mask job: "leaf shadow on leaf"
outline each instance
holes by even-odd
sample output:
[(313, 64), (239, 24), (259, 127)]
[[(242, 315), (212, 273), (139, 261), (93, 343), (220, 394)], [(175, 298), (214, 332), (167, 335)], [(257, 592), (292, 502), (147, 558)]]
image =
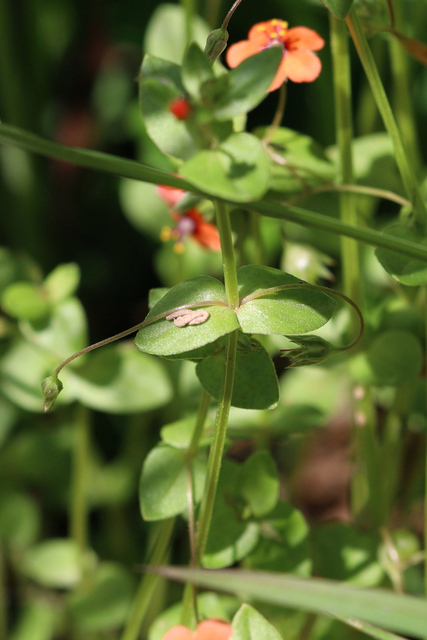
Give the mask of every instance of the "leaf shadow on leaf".
[(230, 179), (235, 179), (243, 177), (247, 174), (255, 170), (255, 165), (244, 162), (234, 162), (232, 156), (230, 156), (231, 162), (229, 173)]

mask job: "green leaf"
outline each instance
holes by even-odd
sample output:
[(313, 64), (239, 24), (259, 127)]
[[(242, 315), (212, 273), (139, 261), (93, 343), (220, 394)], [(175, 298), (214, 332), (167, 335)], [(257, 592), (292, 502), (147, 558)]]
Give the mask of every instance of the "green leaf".
[[(425, 262), (382, 248), (376, 248), (376, 255), (384, 269), (396, 280), (402, 284), (410, 286), (415, 286), (427, 284), (427, 265)], [(427, 238), (421, 238), (416, 232), (409, 228), (402, 225), (393, 225), (385, 230), (388, 234), (396, 237), (427, 245)]]
[(250, 555), (245, 558), (245, 567), (254, 569), (269, 570), (306, 576), (310, 575), (312, 570), (310, 530), (302, 513), (289, 503), (279, 502), (273, 512), (263, 519), (260, 541)]
[(237, 67), (228, 73), (228, 84), (211, 106), (215, 119), (225, 121), (232, 119), (238, 115), (245, 114), (255, 108), (266, 96), (269, 87), (274, 78), (279, 65), (283, 57), (282, 47), (270, 47), (259, 53), (246, 59)]
[(65, 386), (86, 406), (108, 413), (128, 414), (155, 409), (168, 403), (173, 395), (170, 381), (161, 363), (154, 358), (138, 352), (132, 343), (127, 341), (99, 349), (88, 357), (85, 364), (75, 373), (67, 379), (65, 371), (63, 377)]
[(74, 294), (79, 284), (80, 278), (80, 269), (76, 263), (70, 263), (57, 266), (46, 278), (44, 282), (44, 286), (50, 302), (55, 303), (61, 302)]
[[(312, 138), (291, 129), (279, 127), (271, 139), (270, 145), (275, 154), (283, 158), (283, 166), (272, 160), (269, 189), (278, 194), (298, 193), (326, 182), (333, 182), (336, 175), (336, 169), (333, 163), (329, 161), (322, 147)], [(262, 139), (269, 129), (264, 127), (256, 130), (255, 134)]]
[(267, 190), (270, 172), (270, 160), (261, 142), (253, 135), (246, 133), (233, 133), (215, 149), (199, 152), (182, 166), (180, 172), (182, 176), (186, 178), (195, 186), (210, 195), (226, 199), (232, 202), (248, 202), (261, 198)]
[[(31, 342), (21, 339), (14, 341), (1, 360), (0, 365), (0, 372), (2, 392), (11, 400), (19, 406), (27, 410), (39, 412), (43, 410), (42, 393), (40, 387), (41, 381), (52, 372), (61, 360), (84, 347), (86, 339), (86, 319), (81, 305), (77, 299), (69, 299), (54, 306), (47, 321), (22, 322), (22, 327), (25, 334)], [(74, 398), (66, 387), (59, 397), (58, 404), (70, 402)], [(68, 372), (64, 371), (63, 379), (67, 382)]]
[(202, 562), (204, 567), (217, 568), (230, 566), (242, 559), (255, 547), (259, 537), (259, 524), (245, 521), (242, 516), (244, 505), (239, 488), (240, 467), (237, 463), (225, 460), (222, 465), (214, 506), (210, 531)]
[(23, 493), (4, 491), (0, 499), (0, 540), (3, 546), (9, 546), (16, 549), (19, 553), (24, 548), (35, 542), (40, 530), (40, 517), (39, 512), (35, 503), (30, 497)]
[(78, 546), (73, 540), (67, 539), (50, 539), (28, 550), (24, 555), (21, 562), (21, 569), (24, 574), (42, 586), (49, 588), (71, 589), (79, 583), (83, 575), (84, 565), (84, 558)]
[[(209, 276), (199, 276), (182, 282), (169, 290), (151, 310), (147, 316), (146, 320), (180, 307), (190, 305), (197, 310), (205, 308), (210, 316), (206, 321), (199, 325), (178, 327), (171, 321), (163, 317), (140, 329), (135, 340), (136, 345), (141, 351), (157, 355), (167, 356), (191, 351), (210, 343), (240, 327), (235, 314), (227, 305), (224, 285), (216, 279)], [(218, 302), (217, 306), (211, 302)]]
[(5, 312), (11, 316), (23, 320), (38, 320), (46, 317), (49, 312), (49, 304), (41, 288), (29, 282), (15, 282), (7, 287), (4, 291), (1, 297), (1, 304)]
[[(142, 471), (139, 490), (140, 505), (143, 518), (148, 521), (166, 519), (186, 512), (188, 505), (188, 473), (186, 457), (186, 452), (166, 445), (160, 445), (151, 451), (145, 460)], [(196, 504), (201, 498), (205, 480), (206, 466), (205, 460), (195, 459), (192, 464), (194, 491), (194, 500)]]
[(325, 5), (336, 17), (341, 18), (345, 18), (349, 11), (353, 3), (353, 0), (321, 0)]
[(314, 570), (316, 575), (368, 587), (378, 586), (384, 578), (384, 571), (378, 559), (379, 536), (360, 532), (353, 526), (342, 523), (328, 523), (313, 527), (311, 532), (314, 563)]
[(270, 454), (266, 451), (258, 451), (248, 458), (243, 465), (240, 476), (240, 487), (241, 493), (250, 507), (253, 515), (257, 518), (264, 516), (274, 509), (277, 503), (279, 495), (279, 481), (276, 466), (274, 461)]
[(388, 330), (375, 337), (369, 345), (365, 353), (357, 354), (351, 362), (351, 369), (356, 379), (364, 383), (380, 386), (398, 386), (413, 380), (420, 373), (423, 362), (423, 352), (420, 342), (414, 335), (407, 331), (395, 330)]
[(414, 636), (419, 639), (424, 638), (427, 625), (427, 604), (424, 598), (392, 593), (385, 590), (354, 587), (341, 582), (317, 578), (297, 578), (270, 572), (235, 570), (237, 569), (211, 571), (200, 569), (173, 567), (165, 567), (158, 572), (163, 576), (184, 582), (188, 581), (207, 588), (243, 595), (283, 607), (293, 607), (321, 614), (329, 613), (333, 615), (358, 618), (394, 631)]
[(162, 201), (157, 192), (155, 185), (135, 180), (123, 179), (120, 181), (119, 192), (120, 202), (123, 212), (130, 223), (139, 231), (144, 235), (148, 235), (158, 241), (160, 237), (162, 227), (171, 225), (172, 219), (168, 212), (166, 204)]
[(143, 60), (139, 78), (139, 100), (142, 114), (148, 135), (163, 152), (172, 156), (184, 159), (191, 157), (198, 151), (197, 147), (188, 129), (186, 122), (178, 119), (167, 109), (174, 99), (185, 95), (185, 90), (181, 82), (179, 66), (173, 63), (146, 55)]
[(127, 617), (133, 593), (133, 579), (127, 570), (119, 564), (109, 563), (102, 563), (96, 568), (95, 572), (88, 575), (81, 588), (71, 594), (67, 605), (74, 625), (80, 629), (89, 632), (112, 628), (123, 624)]
[(182, 82), (187, 92), (196, 99), (199, 99), (200, 95), (200, 89), (203, 83), (214, 78), (214, 74), (208, 58), (196, 43), (193, 42), (185, 55), (182, 67), (181, 74)]
[(233, 640), (281, 640), (281, 637), (275, 629), (262, 615), (249, 605), (243, 604), (234, 617), (232, 623), (233, 632), (232, 635)]
[[(236, 359), (235, 377), (231, 402), (232, 406), (248, 409), (268, 409), (273, 407), (277, 404), (279, 397), (278, 382), (276, 373), (271, 358), (259, 342), (253, 339), (251, 349), (243, 351), (238, 348)], [(219, 398), (221, 389), (225, 356), (225, 351), (221, 350), (201, 360), (196, 367), (196, 373), (202, 385), (210, 395), (217, 399)]]
[[(188, 39), (186, 31), (186, 23), (187, 17), (183, 7), (169, 3), (163, 3), (156, 8), (151, 17), (147, 26), (144, 41), (144, 50), (151, 55), (167, 60), (180, 63), (188, 44)], [(191, 22), (192, 40), (196, 42), (202, 49), (209, 34), (209, 28), (205, 21), (196, 15), (192, 18)]]
[[(175, 448), (182, 449), (187, 449), (190, 445), (197, 419), (196, 413), (164, 426), (161, 430), (160, 434), (163, 442)], [(199, 448), (204, 445), (209, 445), (211, 440), (211, 435), (206, 435), (199, 444)]]
[[(263, 290), (284, 285), (301, 284), (308, 284), (275, 268), (253, 265), (249, 265), (238, 269), (239, 295), (242, 304), (236, 312), (242, 329), (246, 333), (271, 334), (294, 334), (305, 333), (319, 328), (331, 318), (335, 308), (335, 302), (325, 293), (304, 287), (286, 289), (262, 295)], [(244, 301), (247, 296), (258, 295), (262, 296)]]

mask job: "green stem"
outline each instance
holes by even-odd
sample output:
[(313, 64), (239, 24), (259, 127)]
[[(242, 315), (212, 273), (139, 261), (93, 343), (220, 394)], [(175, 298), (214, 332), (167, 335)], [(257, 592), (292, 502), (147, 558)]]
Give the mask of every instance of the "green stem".
[(288, 201), (290, 205), (296, 204), (310, 196), (317, 193), (332, 192), (348, 192), (357, 195), (365, 196), (365, 195), (377, 198), (386, 199), (405, 207), (412, 208), (412, 203), (404, 197), (389, 190), (381, 189), (375, 187), (371, 187), (363, 185), (349, 184), (326, 184), (311, 188), (305, 193), (298, 195), (290, 201)]
[[(191, 471), (191, 462), (198, 452), (199, 443), (202, 435), (207, 415), (211, 401), (211, 396), (203, 389), (196, 421), (195, 427), (187, 454), (187, 461)], [(181, 624), (190, 628), (197, 617), (196, 602), (196, 587), (188, 582), (185, 587), (182, 602)], [(189, 517), (189, 528), (191, 559), (191, 565), (195, 566), (196, 559), (195, 546), (195, 531), (194, 522), (194, 518)], [(189, 507), (189, 516), (193, 508), (193, 493), (191, 496), (192, 503)]]
[[(227, 341), (222, 384), (221, 391), (219, 396), (215, 427), (214, 437), (209, 456), (207, 477), (199, 515), (199, 521), (195, 549), (195, 565), (200, 566), (208, 537), (222, 460), (233, 389), (238, 336), (239, 332), (235, 331), (227, 335)], [(233, 310), (239, 306), (239, 298), (236, 265), (229, 215), (225, 203), (215, 199), (216, 216), (221, 245), (225, 286), (228, 303)]]
[(372, 54), (355, 10), (353, 6), (346, 19), (347, 24), (363, 66), (385, 126), (391, 138), (394, 148), (396, 161), (408, 199), (414, 203), (414, 209), (418, 222), (425, 227), (427, 223), (427, 211), (419, 187), (414, 169), (409, 159), (383, 86)]
[(209, 457), (207, 479), (200, 509), (199, 520), (196, 543), (196, 566), (200, 565), (208, 537), (221, 465), (227, 428), (233, 388), (237, 345), (237, 331), (228, 334), (222, 387), (218, 403), (214, 438)]
[[(406, 145), (407, 152), (411, 162), (417, 169), (420, 165), (420, 152), (418, 142), (418, 136), (414, 120), (413, 101), (410, 90), (410, 83), (411, 77), (410, 70), (411, 60), (407, 53), (401, 45), (396, 37), (390, 35), (389, 40), (389, 46), (391, 61), (393, 88), (393, 102), (396, 119)], [(390, 0), (389, 8), (394, 18), (392, 28), (400, 31), (401, 21), (401, 9), (397, 1), (394, 8)]]
[(333, 614), (334, 618), (355, 629), (362, 632), (366, 635), (377, 640), (407, 640), (401, 636), (385, 630), (358, 619), (341, 616)]
[[(424, 553), (426, 554), (425, 558), (424, 567), (424, 591), (427, 598), (427, 447), (426, 445), (425, 458), (425, 471), (424, 502)], [(427, 296), (427, 292), (426, 287), (423, 287), (424, 295)], [(426, 336), (427, 340), (427, 321), (425, 326)], [(424, 309), (424, 316), (426, 316), (426, 309)], [(426, 301), (424, 299), (424, 306), (426, 305)]]
[(5, 584), (5, 559), (2, 545), (0, 545), (0, 640), (7, 640), (7, 592)]
[(188, 451), (188, 455), (193, 459), (197, 453), (200, 441), (203, 431), (206, 420), (207, 415), (211, 401), (211, 396), (203, 389), (197, 416), (195, 428), (192, 437)]
[(326, 215), (320, 214), (295, 206), (283, 205), (277, 202), (263, 200), (258, 202), (247, 204), (247, 208), (269, 217), (291, 221), (310, 228), (319, 229), (340, 235), (344, 235), (375, 246), (382, 247), (413, 257), (419, 258), (425, 261), (427, 257), (427, 249), (420, 243), (404, 240), (375, 230), (349, 224)]
[(220, 200), (215, 200), (216, 217), (221, 243), (221, 249), (223, 262), (224, 282), (228, 301), (230, 308), (235, 309), (239, 304), (239, 299), (236, 266), (236, 261), (234, 252), (231, 228), (230, 219), (225, 203)]
[[(344, 22), (338, 19), (330, 12), (331, 47), (332, 53), (334, 81), (335, 119), (337, 146), (338, 146), (340, 171), (339, 182), (343, 184), (353, 184), (353, 176), (352, 145), (353, 135), (351, 96), (351, 73), (347, 31)], [(343, 276), (343, 286), (345, 294), (360, 304), (360, 265), (358, 243), (347, 237), (341, 236), (341, 256)], [(340, 216), (342, 221), (348, 224), (357, 225), (358, 221), (354, 198), (353, 194), (343, 191), (340, 195)]]
[(70, 533), (71, 537), (83, 552), (88, 548), (88, 508), (87, 491), (89, 483), (89, 444), (90, 440), (89, 423), (89, 412), (84, 406), (78, 406), (75, 424), (73, 456), (73, 464), (71, 490), (70, 511)]
[(284, 82), (280, 87), (279, 94), (279, 98), (276, 110), (271, 124), (268, 129), (266, 134), (263, 140), (264, 145), (268, 146), (274, 136), (276, 131), (280, 125), (283, 119), (286, 103), (286, 85)]
[[(143, 577), (134, 598), (121, 638), (121, 640), (138, 640), (142, 623), (147, 612), (155, 589), (161, 577), (159, 574), (150, 573), (146, 573)], [(164, 521), (159, 525), (160, 529), (150, 561), (150, 564), (154, 566), (164, 563), (167, 551), (169, 547), (175, 522), (174, 518)]]
[[(142, 164), (105, 153), (83, 149), (64, 146), (18, 128), (0, 123), (0, 143), (11, 144), (45, 156), (61, 159), (88, 168), (120, 176), (155, 184), (163, 184), (185, 190), (202, 196), (211, 197), (193, 186), (189, 182), (169, 173)], [(401, 239), (375, 230), (348, 224), (329, 216), (291, 205), (284, 205), (278, 202), (261, 200), (255, 203), (251, 203), (245, 207), (266, 216), (294, 222), (300, 225), (354, 238), (368, 244), (393, 250), (405, 255), (427, 261), (427, 247), (420, 244)]]

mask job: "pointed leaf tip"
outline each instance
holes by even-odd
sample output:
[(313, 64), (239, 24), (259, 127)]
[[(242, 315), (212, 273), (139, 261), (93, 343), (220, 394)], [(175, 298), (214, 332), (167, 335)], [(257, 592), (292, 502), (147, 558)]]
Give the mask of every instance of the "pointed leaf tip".
[(44, 412), (49, 412), (53, 406), (59, 394), (63, 388), (63, 385), (56, 374), (46, 377), (43, 381), (41, 386), (44, 400)]

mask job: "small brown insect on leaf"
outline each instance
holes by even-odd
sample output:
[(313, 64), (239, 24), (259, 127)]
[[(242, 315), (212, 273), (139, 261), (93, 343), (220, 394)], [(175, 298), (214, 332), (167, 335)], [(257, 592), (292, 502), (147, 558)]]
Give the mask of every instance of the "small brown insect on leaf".
[(207, 321), (210, 316), (209, 312), (202, 309), (198, 310), (186, 309), (180, 309), (166, 316), (166, 320), (173, 321), (175, 326), (179, 327), (199, 325)]

